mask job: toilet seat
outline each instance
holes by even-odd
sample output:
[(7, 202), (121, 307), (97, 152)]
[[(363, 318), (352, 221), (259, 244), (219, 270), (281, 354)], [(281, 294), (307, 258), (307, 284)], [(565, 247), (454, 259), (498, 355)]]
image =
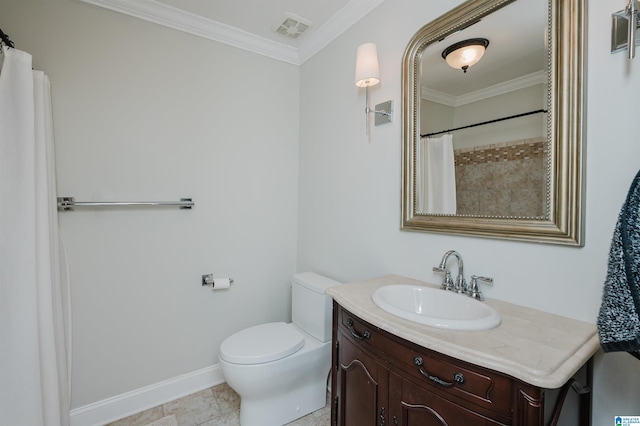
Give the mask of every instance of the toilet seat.
[(240, 331), (227, 338), (220, 346), (220, 357), (227, 362), (238, 364), (258, 364), (277, 360), (288, 356), (296, 352), (304, 346), (305, 338), (292, 324), (281, 322), (274, 322), (257, 325)]

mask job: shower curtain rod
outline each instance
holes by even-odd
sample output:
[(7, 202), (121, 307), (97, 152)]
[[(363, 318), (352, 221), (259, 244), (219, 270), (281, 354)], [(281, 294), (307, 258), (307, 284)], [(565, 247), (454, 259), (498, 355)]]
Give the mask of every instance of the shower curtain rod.
[(14, 48), (15, 46), (15, 44), (10, 40), (9, 36), (0, 29), (0, 38), (1, 42), (9, 47)]
[(458, 130), (479, 126), (489, 124), (521, 117), (539, 113), (547, 113), (547, 110), (543, 109), (532, 111), (505, 117), (478, 123), (460, 127), (446, 130), (437, 132), (429, 133), (421, 135), (421, 137), (427, 137), (447, 133)]

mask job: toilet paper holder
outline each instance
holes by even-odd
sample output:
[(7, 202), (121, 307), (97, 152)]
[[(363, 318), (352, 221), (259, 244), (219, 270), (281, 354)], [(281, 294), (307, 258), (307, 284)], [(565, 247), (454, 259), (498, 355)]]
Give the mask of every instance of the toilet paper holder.
[[(202, 275), (201, 285), (204, 286), (210, 286), (214, 288), (215, 288), (215, 280), (213, 274), (205, 274), (207, 275)], [(230, 278), (229, 279), (229, 284), (233, 284), (234, 280)]]

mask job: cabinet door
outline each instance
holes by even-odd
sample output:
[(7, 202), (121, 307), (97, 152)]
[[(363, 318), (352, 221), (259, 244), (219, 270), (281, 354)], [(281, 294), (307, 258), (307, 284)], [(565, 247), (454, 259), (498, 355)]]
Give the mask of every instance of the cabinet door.
[(347, 426), (374, 425), (385, 424), (385, 414), (386, 397), (388, 390), (388, 372), (342, 333), (338, 333), (337, 398), (337, 425)]
[(453, 403), (408, 380), (402, 378), (394, 373), (389, 373), (389, 381), (390, 425), (415, 426), (437, 426), (470, 425), (476, 426), (491, 425), (505, 425), (505, 424)]

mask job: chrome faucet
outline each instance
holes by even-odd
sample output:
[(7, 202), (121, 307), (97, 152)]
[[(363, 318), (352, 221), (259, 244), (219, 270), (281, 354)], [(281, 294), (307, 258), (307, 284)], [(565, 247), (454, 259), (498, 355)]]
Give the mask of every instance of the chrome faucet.
[[(458, 293), (468, 294), (468, 289), (466, 281), (464, 277), (464, 268), (462, 256), (457, 252), (453, 250), (449, 250), (444, 255), (440, 263), (437, 267), (433, 267), (433, 272), (445, 273), (445, 278), (440, 288), (443, 289), (457, 292)], [(458, 264), (458, 273), (455, 284), (450, 273), (447, 269), (447, 262), (450, 256), (453, 256), (457, 258)]]

